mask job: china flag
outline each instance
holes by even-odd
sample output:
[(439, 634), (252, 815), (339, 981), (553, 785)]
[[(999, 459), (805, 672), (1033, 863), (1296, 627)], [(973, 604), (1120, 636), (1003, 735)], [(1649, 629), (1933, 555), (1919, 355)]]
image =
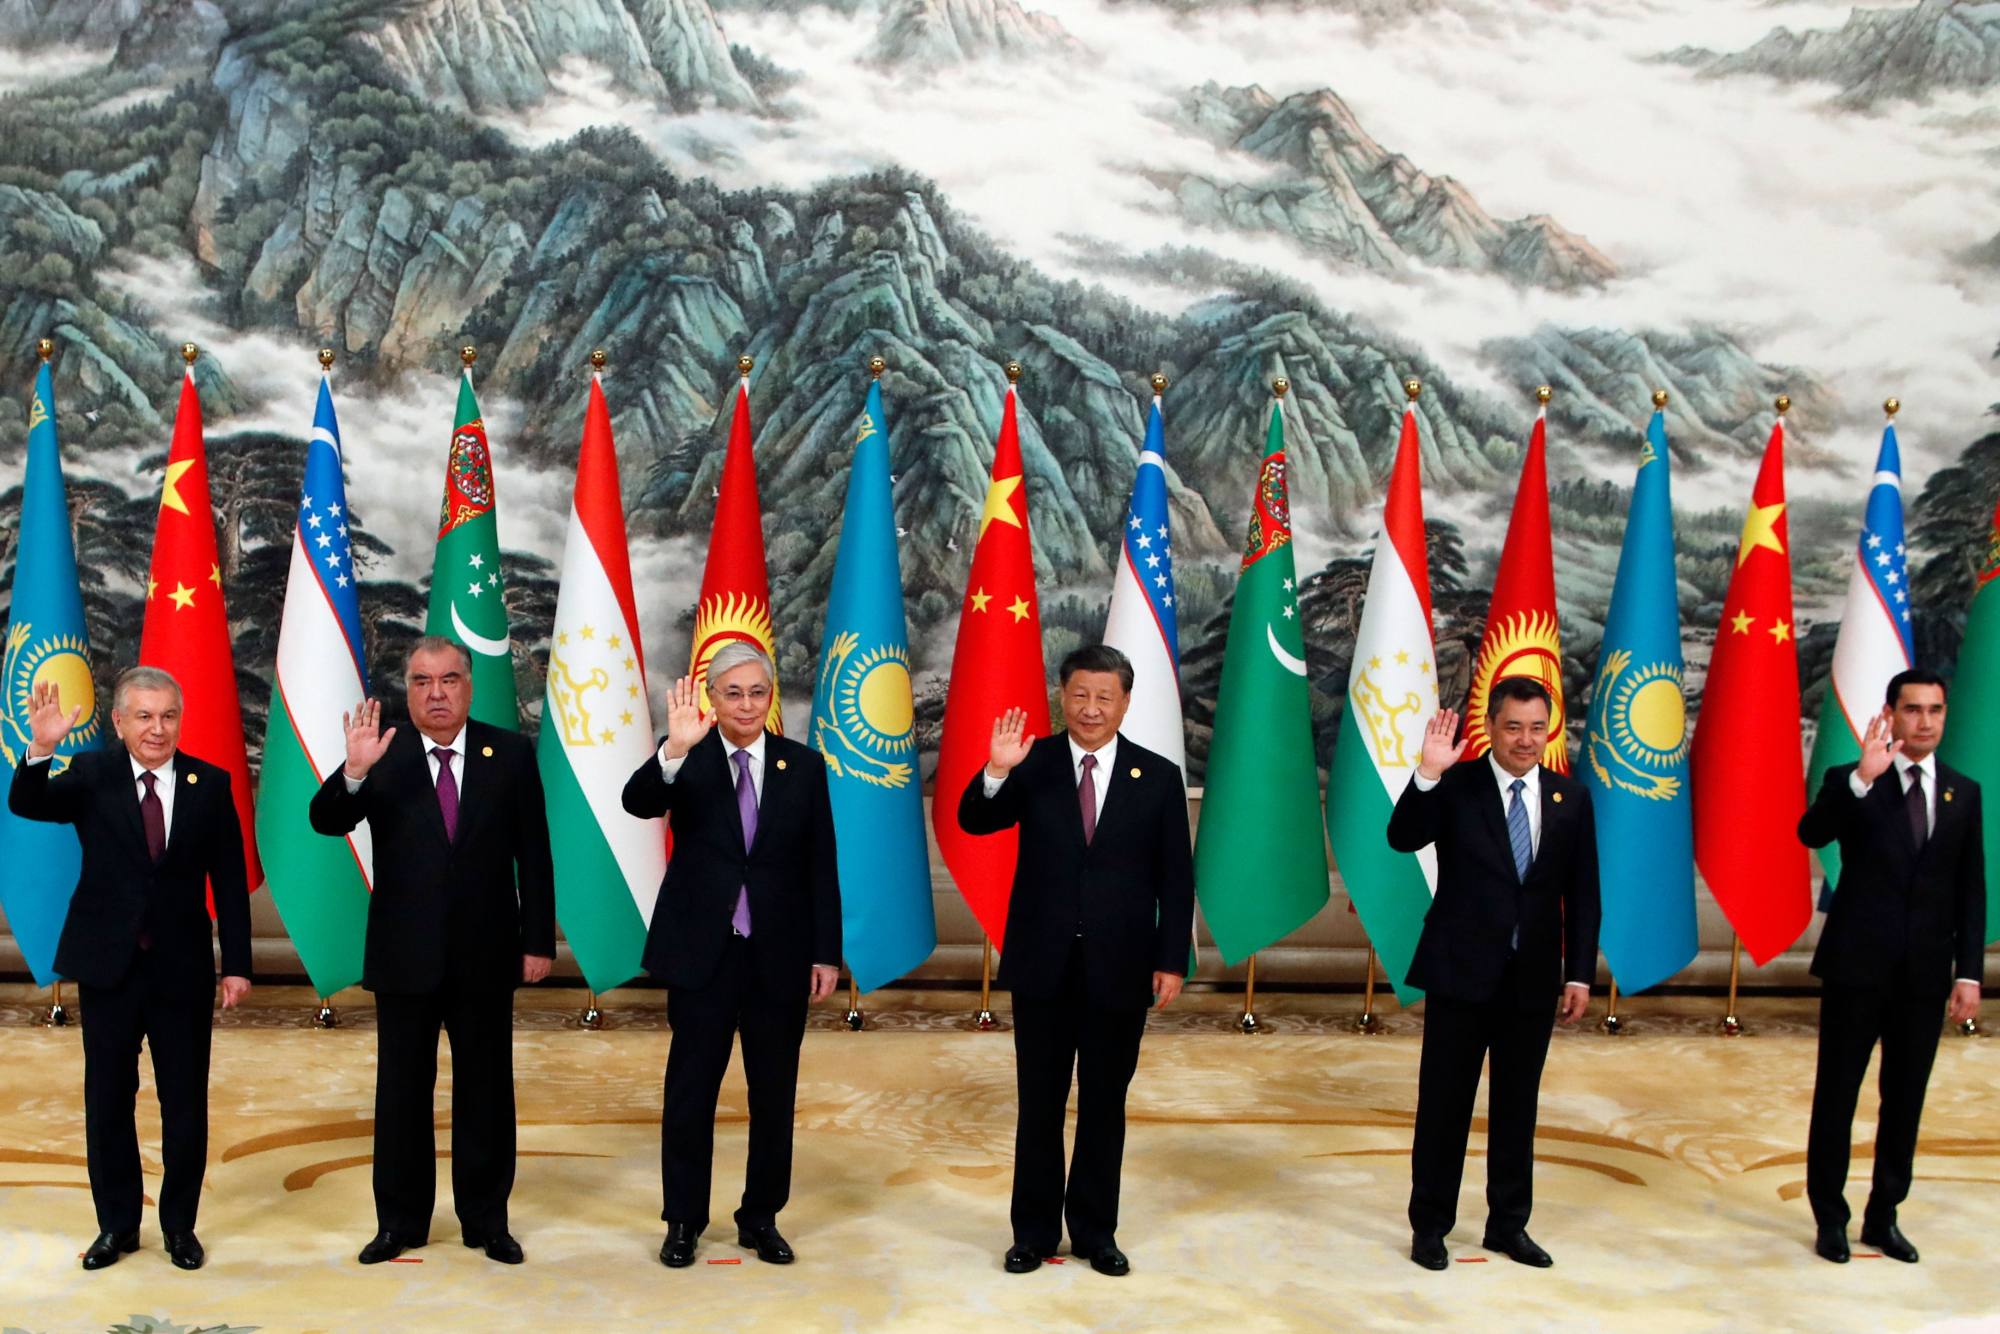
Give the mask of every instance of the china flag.
[(1691, 748), (1690, 770), (1696, 865), (1757, 966), (1761, 966), (1799, 938), (1811, 917), (1808, 856), (1795, 831), (1806, 805), (1799, 688), (1783, 473), (1783, 418), (1773, 428), (1753, 492), (1717, 630)]
[(980, 837), (965, 833), (956, 821), (960, 797), (989, 757), (994, 721), (1009, 708), (1025, 709), (1029, 738), (1048, 736), (1050, 724), (1023, 468), (1017, 432), (1016, 391), (1010, 383), (961, 613), (945, 707), (932, 810), (934, 830), (945, 864), (987, 937), (998, 947), (1004, 941), (1007, 910), (1018, 851), (1018, 829)]
[(184, 696), (180, 749), (227, 770), (242, 829), (248, 883), (253, 892), (263, 881), (256, 848), (253, 802), (210, 495), (200, 404), (190, 363), (184, 379), (164, 478), (149, 571), (139, 664), (168, 671), (181, 686)]

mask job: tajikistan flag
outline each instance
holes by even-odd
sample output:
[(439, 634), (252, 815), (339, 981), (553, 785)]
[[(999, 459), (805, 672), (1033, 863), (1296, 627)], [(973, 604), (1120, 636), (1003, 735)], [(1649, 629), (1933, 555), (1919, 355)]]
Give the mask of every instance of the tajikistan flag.
[(1330, 770), (1326, 808), (1329, 840), (1346, 889), (1401, 1004), (1408, 1007), (1423, 995), (1404, 981), (1435, 890), (1435, 848), (1408, 855), (1390, 849), (1385, 833), (1394, 804), (1408, 784), (1420, 758), (1425, 728), (1439, 707), (1419, 463), (1419, 431), (1413, 402), (1406, 406), (1350, 670), (1346, 700)]
[(593, 373), (560, 578), (538, 751), (553, 845), (557, 917), (589, 988), (601, 994), (637, 975), (647, 927), (666, 865), (665, 829), (661, 819), (637, 820), (622, 810), (621, 791), (628, 777), (654, 750), (613, 436), (599, 376)]
[(343, 714), (356, 708), (368, 690), (363, 637), (349, 531), (339, 432), (328, 379), (323, 373), (301, 491), (277, 647), (275, 673), (255, 814), (256, 840), (264, 856), (266, 881), (314, 989), (323, 997), (360, 981), (372, 869), (371, 832), (365, 822), (343, 839), (328, 839), (311, 830), (307, 807), (323, 781), (345, 762)]
[[(1913, 665), (1912, 606), (1907, 571), (1898, 441), (1892, 419), (1885, 425), (1835, 645), (1831, 675), (1819, 715), (1807, 782), (1807, 794), (1817, 793), (1827, 769), (1860, 759), (1860, 740), (1870, 720), (1882, 712), (1889, 678)], [(1837, 887), (1841, 862), (1837, 843), (1818, 850), (1828, 895)]]

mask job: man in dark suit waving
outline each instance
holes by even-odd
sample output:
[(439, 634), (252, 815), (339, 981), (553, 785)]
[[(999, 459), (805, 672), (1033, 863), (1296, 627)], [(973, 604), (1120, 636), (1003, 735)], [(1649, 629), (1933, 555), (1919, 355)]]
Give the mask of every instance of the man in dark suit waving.
[[(1149, 1004), (1168, 1005), (1182, 990), (1192, 940), (1193, 878), (1185, 788), (1178, 766), (1117, 733), (1130, 701), (1134, 670), (1123, 652), (1099, 644), (1071, 652), (1059, 668), (1066, 734), (1037, 740), (1025, 735), (1026, 712), (1015, 709), (995, 721), (988, 766), (970, 782), (959, 803), (958, 820), (967, 833), (990, 834), (1019, 825), (1019, 854), (1009, 902), (998, 983), (1012, 990), (1019, 1104), (1011, 1214), (1014, 1243), (1004, 1258), (1007, 1273), (1032, 1273), (1057, 1251), (1066, 1218), (1073, 1254), (1104, 1275), (1123, 1276), (1130, 1264), (1116, 1243), (1127, 1089), (1134, 1075)], [(1065, 1180), (1063, 1141), (1072, 1074), (1079, 1092), (1075, 1154)]]
[(1595, 971), (1600, 913), (1597, 855), (1588, 789), (1541, 764), (1553, 703), (1546, 687), (1529, 677), (1506, 677), (1492, 684), (1488, 712), (1489, 756), (1464, 764), (1456, 711), (1442, 709), (1427, 726), (1420, 763), (1391, 816), (1386, 839), (1399, 852), (1437, 845), (1437, 888), (1406, 979), (1427, 992), (1409, 1206), (1413, 1262), (1440, 1271), (1449, 1263), (1444, 1241), (1454, 1222), (1467, 1140), (1481, 1069), (1490, 1057), (1487, 1219), (1482, 1245), (1525, 1265), (1548, 1267), (1552, 1258), (1528, 1236), (1539, 1084), (1551, 1036), (1550, 1006), (1561, 992), (1557, 1017), (1566, 1025), (1584, 1016)]
[(514, 1178), (516, 1130), (511, 1041), (514, 988), (546, 977), (554, 957), (553, 871), (542, 786), (532, 746), (522, 735), (468, 719), (472, 688), (470, 653), (454, 640), (426, 635), (412, 649), (404, 674), (412, 728), (380, 728), (380, 702), (365, 700), (345, 719), (347, 759), (312, 798), (309, 819), (318, 833), (343, 837), (365, 820), (372, 836), (374, 878), (365, 936), (362, 984), (375, 993), (379, 1028), (373, 1179), (379, 1231), (358, 1255), (362, 1264), (380, 1263), (427, 1242), (435, 1196), (434, 1092), (439, 1029), (449, 1034), (453, 1056), (452, 1183), (464, 1243), (503, 1263), (521, 1264), (523, 1251), (509, 1231), (508, 1202)]
[(817, 751), (766, 730), (776, 690), (773, 662), (757, 647), (735, 640), (719, 648), (708, 663), (707, 688), (715, 712), (703, 712), (694, 680), (683, 676), (670, 691), (667, 736), (623, 788), (623, 806), (639, 818), (668, 817), (674, 842), (641, 961), (667, 985), (672, 1041), (665, 1073), (662, 1121), (663, 1265), (689, 1266), (709, 1217), (715, 1109), (735, 1038), (741, 1036), (749, 1105), (748, 1161), (744, 1194), (735, 1215), (739, 1242), (767, 1263), (790, 1264), (796, 1256), (774, 1224), (789, 1195), (798, 1066), (808, 1007), (833, 993), (842, 956), (841, 911), (833, 820), (824, 763)]
[(1880, 1104), (1871, 1190), (1860, 1239), (1894, 1259), (1915, 1264), (1919, 1253), (1897, 1227), (1897, 1210), (1909, 1191), (1924, 1095), (1940, 1036), (1939, 1007), (1954, 1024), (1976, 1016), (1983, 976), (1986, 894), (1980, 787), (1934, 757), (1945, 726), (1946, 692), (1941, 676), (1915, 668), (1890, 679), (1884, 711), (1866, 728), (1859, 762), (1828, 769), (1819, 794), (1798, 825), (1799, 838), (1810, 848), (1840, 842), (1841, 872), (1811, 969), (1823, 982), (1816, 1078), (1808, 1144), (1807, 1191), (1817, 1225), (1816, 1253), (1842, 1264), (1850, 1258), (1846, 1229), (1850, 1214), (1844, 1195), (1850, 1157), (1853, 1113), (1875, 1043), (1881, 1041)]
[(205, 1254), (194, 1230), (207, 1155), (207, 1091), (216, 975), (207, 889), (211, 884), (222, 952), (222, 1006), (231, 1008), (250, 991), (250, 931), (242, 836), (227, 771), (178, 750), (183, 694), (170, 674), (139, 666), (121, 674), (114, 691), (113, 723), (120, 741), (104, 750), (77, 754), (59, 775), (51, 757), (83, 713), (81, 703), (65, 713), (55, 684), (36, 685), (30, 703), (31, 740), (9, 792), (9, 807), (19, 817), (75, 825), (84, 855), (55, 956), (57, 972), (79, 982), (83, 1029), (87, 1164), (100, 1233), (82, 1255), (83, 1269), (97, 1270), (136, 1250), (144, 1193), (134, 1116), (141, 1040), (150, 1046), (161, 1113), (163, 1176), (158, 1205), (163, 1240), (175, 1266), (199, 1269)]

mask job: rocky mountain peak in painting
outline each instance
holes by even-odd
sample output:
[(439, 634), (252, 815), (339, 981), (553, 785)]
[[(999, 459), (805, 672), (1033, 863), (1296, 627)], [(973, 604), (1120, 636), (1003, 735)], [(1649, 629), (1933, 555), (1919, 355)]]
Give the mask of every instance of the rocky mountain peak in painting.
[(1727, 54), (1687, 46), (1665, 54), (1664, 60), (1693, 66), (1709, 77), (1760, 72), (1787, 82), (1810, 81), (1838, 84), (1837, 104), (1860, 109), (1884, 100), (1927, 100), (1935, 90), (1985, 90), (2000, 85), (2000, 3), (1953, 0), (1924, 0), (1915, 6), (1893, 9), (1854, 9), (1843, 27), (1795, 32), (1781, 26), (1745, 50)]
[(1172, 116), (1179, 124), (1230, 151), (1252, 155), (1285, 169), (1255, 183), (1220, 181), (1196, 174), (1150, 173), (1150, 177), (1173, 193), (1185, 218), (1199, 226), (1281, 234), (1315, 255), (1374, 271), (1393, 272), (1413, 262), (1499, 274), (1520, 285), (1571, 289), (1599, 284), (1617, 275), (1617, 267), (1586, 240), (1543, 214), (1515, 220), (1495, 219), (1453, 177), (1427, 175), (1401, 154), (1388, 151), (1367, 132), (1341, 97), (1326, 88), (1277, 99), (1260, 87), (1223, 87), (1211, 82), (1182, 96)]
[(938, 66), (991, 57), (1015, 57), (1076, 54), (1084, 50), (1053, 16), (1027, 10), (1013, 0), (892, 0), (885, 9), (869, 58), (884, 65)]

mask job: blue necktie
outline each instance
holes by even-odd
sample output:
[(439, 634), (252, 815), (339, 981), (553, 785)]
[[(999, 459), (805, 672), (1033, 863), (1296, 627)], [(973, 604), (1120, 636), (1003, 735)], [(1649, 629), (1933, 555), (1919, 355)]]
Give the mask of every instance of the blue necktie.
[(1515, 778), (1509, 786), (1510, 796), (1506, 821), (1508, 834), (1518, 877), (1524, 883), (1533, 859), (1533, 842), (1527, 812), (1521, 795), (1526, 783), (1522, 778)]

